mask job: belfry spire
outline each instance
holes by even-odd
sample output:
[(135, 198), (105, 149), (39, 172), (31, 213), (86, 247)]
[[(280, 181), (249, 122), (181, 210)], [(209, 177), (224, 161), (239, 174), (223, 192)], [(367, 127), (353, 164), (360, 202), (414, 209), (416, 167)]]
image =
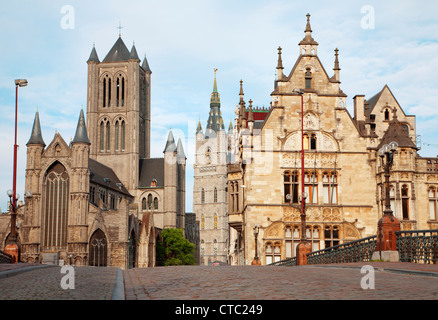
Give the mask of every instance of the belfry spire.
[(216, 73), (218, 69), (214, 68), (214, 77), (213, 90), (211, 94), (210, 105), (210, 111), (206, 129), (206, 135), (207, 137), (210, 130), (217, 132), (225, 129), (224, 126), (220, 108), (220, 96), (218, 92), (217, 87)]

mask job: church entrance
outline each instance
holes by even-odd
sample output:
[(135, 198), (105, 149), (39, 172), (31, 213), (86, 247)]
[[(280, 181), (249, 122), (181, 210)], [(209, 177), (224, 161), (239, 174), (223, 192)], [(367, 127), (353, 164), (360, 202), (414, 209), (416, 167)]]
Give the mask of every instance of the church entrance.
[(89, 266), (95, 266), (100, 267), (107, 266), (107, 257), (108, 243), (106, 237), (104, 233), (101, 229), (97, 229), (93, 234), (90, 241), (89, 250)]

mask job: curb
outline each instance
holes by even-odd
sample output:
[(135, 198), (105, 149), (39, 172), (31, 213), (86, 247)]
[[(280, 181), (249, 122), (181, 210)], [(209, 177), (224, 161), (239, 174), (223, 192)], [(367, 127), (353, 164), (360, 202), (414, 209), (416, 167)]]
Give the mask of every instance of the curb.
[(124, 285), (123, 273), (121, 269), (119, 268), (118, 267), (115, 282), (115, 284), (111, 300), (125, 300)]
[(2, 271), (0, 273), (0, 279), (2, 279), (10, 277), (26, 272), (42, 268), (55, 267), (55, 265), (41, 265), (37, 266), (33, 266), (23, 267), (15, 269), (8, 270)]
[[(420, 276), (438, 277), (438, 272), (419, 271), (415, 270), (403, 269), (398, 269), (373, 266), (373, 268), (377, 271), (382, 271), (398, 273)], [(325, 266), (319, 265), (309, 265), (305, 267), (327, 268), (341, 268), (360, 269), (364, 266), (337, 266), (323, 265)]]

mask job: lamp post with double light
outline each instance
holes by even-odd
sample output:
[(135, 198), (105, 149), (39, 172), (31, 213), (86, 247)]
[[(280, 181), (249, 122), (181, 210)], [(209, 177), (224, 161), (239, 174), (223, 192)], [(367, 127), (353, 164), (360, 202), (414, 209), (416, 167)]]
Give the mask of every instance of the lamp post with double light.
[(261, 226), (257, 224), (253, 227), (255, 242), (255, 256), (253, 262), (252, 260), (252, 265), (261, 265), (261, 262), (258, 256), (258, 249), (257, 240), (259, 232), (260, 227)]

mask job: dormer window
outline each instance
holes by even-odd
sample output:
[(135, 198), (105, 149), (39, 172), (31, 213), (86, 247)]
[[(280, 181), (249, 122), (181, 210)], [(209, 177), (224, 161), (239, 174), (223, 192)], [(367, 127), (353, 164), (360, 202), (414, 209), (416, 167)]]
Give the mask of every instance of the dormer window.
[(157, 181), (158, 180), (154, 179), (151, 181), (151, 187), (156, 187)]

